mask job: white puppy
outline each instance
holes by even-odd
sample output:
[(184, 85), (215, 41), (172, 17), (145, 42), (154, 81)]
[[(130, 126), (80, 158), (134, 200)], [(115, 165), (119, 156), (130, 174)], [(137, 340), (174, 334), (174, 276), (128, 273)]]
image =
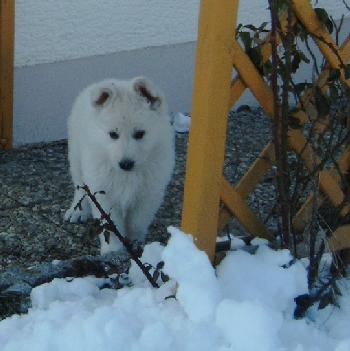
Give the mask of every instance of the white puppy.
[[(74, 185), (88, 185), (92, 192), (104, 191), (106, 194), (98, 194), (97, 197), (104, 210), (109, 213), (120, 232), (131, 240), (144, 241), (149, 226), (162, 201), (166, 187), (170, 179), (174, 165), (174, 148), (173, 131), (166, 108), (164, 99), (156, 87), (148, 79), (140, 77), (130, 81), (108, 80), (88, 86), (77, 98), (68, 121), (68, 140), (70, 169)], [(83, 190), (76, 189), (71, 207), (66, 211), (65, 220), (72, 222), (86, 221), (91, 215), (95, 218), (100, 218), (100, 214), (94, 205), (85, 197), (81, 204), (81, 209), (74, 209), (84, 194)], [(109, 243), (106, 242), (104, 234), (100, 234), (101, 254), (120, 249), (121, 245), (115, 235), (110, 235)]]

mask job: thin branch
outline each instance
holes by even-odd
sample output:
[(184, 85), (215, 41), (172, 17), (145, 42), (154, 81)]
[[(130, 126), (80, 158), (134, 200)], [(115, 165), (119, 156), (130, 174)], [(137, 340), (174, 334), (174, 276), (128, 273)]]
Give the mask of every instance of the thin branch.
[(95, 195), (97, 193), (92, 193), (87, 185), (79, 186), (79, 188), (83, 189), (101, 214), (101, 220), (106, 220), (107, 224), (106, 228), (117, 236), (117, 237), (121, 242), (131, 257), (139, 267), (147, 279), (154, 288), (159, 288), (159, 286), (152, 276), (140, 260), (136, 252), (134, 251), (132, 243), (125, 237), (121, 234), (112, 220), (109, 214), (106, 213), (98, 201)]
[(343, 3), (347, 10), (350, 11), (350, 7), (347, 3), (346, 0), (342, 0)]

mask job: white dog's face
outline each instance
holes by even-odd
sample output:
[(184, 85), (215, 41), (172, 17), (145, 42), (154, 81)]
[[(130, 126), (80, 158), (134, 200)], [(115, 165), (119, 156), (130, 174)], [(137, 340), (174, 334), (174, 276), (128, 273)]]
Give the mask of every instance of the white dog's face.
[(132, 83), (120, 82), (107, 82), (95, 88), (92, 93), (92, 101), (93, 107), (96, 111), (96, 124), (103, 136), (100, 141), (101, 145), (106, 152), (113, 167), (120, 172), (134, 172), (141, 168), (145, 163), (152, 162), (152, 156), (157, 150), (159, 134), (165, 121), (162, 103), (162, 99), (153, 88), (148, 81), (142, 78), (137, 78)]

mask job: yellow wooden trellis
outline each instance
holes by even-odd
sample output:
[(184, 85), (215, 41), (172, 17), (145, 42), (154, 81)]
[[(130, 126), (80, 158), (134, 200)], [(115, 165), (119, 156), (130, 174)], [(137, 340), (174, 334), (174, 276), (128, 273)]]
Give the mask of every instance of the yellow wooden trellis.
[[(274, 163), (274, 149), (272, 143), (268, 144), (247, 172), (236, 185), (232, 186), (222, 175), (226, 134), (227, 116), (229, 110), (248, 87), (269, 117), (273, 118), (273, 95), (272, 91), (235, 38), (235, 30), (239, 0), (220, 0), (220, 6), (213, 0), (201, 0), (192, 111), (192, 125), (189, 140), (182, 222), (183, 231), (193, 234), (199, 248), (205, 250), (213, 260), (215, 252), (215, 245), (218, 228), (222, 228), (233, 215), (250, 234), (271, 239), (273, 238), (258, 216), (255, 215), (245, 202), (248, 196)], [(340, 48), (336, 46), (334, 40), (321, 23), (308, 0), (292, 0), (294, 16), (300, 20), (313, 38), (331, 68), (340, 68), (338, 54), (343, 63), (350, 60), (350, 38), (348, 37)], [(343, 203), (345, 196), (340, 186), (340, 179), (335, 174), (334, 170), (322, 170), (319, 177), (320, 188), (324, 197), (320, 200), (328, 198), (331, 204), (336, 207)], [(290, 129), (288, 141), (290, 148), (300, 156), (308, 170), (312, 170), (315, 161), (320, 162), (301, 131)], [(331, 238), (329, 243), (332, 248), (339, 249), (350, 246), (350, 226), (345, 226), (338, 229)], [(293, 225), (298, 228), (304, 227), (309, 218), (312, 201), (312, 194), (293, 220)], [(347, 148), (338, 161), (338, 167), (344, 175), (348, 170), (350, 163), (350, 148)], [(315, 83), (325, 91), (329, 68), (325, 68)], [(268, 60), (271, 54), (271, 48), (268, 36), (262, 46), (263, 61)], [(303, 108), (310, 107), (314, 89), (310, 89), (303, 95)], [(308, 118), (305, 112), (299, 111), (294, 116), (303, 124), (307, 122)], [(327, 127), (327, 119), (318, 123), (318, 132), (323, 133)], [(286, 28), (287, 16), (283, 14), (280, 19), (281, 27)], [(232, 66), (238, 73), (236, 78), (231, 82)], [(341, 74), (341, 81), (349, 86), (349, 81)], [(342, 210), (342, 215), (349, 213), (349, 207)]]
[(0, 148), (9, 149), (12, 147), (13, 126), (13, 71), (14, 49), (14, 22), (15, 0), (0, 0)]

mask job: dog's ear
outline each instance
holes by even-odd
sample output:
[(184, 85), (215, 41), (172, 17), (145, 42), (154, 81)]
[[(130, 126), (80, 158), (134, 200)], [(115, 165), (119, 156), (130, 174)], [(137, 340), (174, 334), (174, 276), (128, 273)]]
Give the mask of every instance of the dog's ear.
[(97, 85), (92, 89), (91, 93), (91, 97), (92, 105), (96, 108), (102, 108), (106, 106), (113, 100), (116, 95), (116, 88), (112, 83), (106, 84), (108, 83), (104, 84), (101, 84)]
[(138, 95), (145, 100), (152, 110), (156, 110), (160, 107), (162, 103), (162, 99), (161, 95), (153, 85), (147, 78), (143, 77), (138, 77), (133, 80), (133, 88)]

